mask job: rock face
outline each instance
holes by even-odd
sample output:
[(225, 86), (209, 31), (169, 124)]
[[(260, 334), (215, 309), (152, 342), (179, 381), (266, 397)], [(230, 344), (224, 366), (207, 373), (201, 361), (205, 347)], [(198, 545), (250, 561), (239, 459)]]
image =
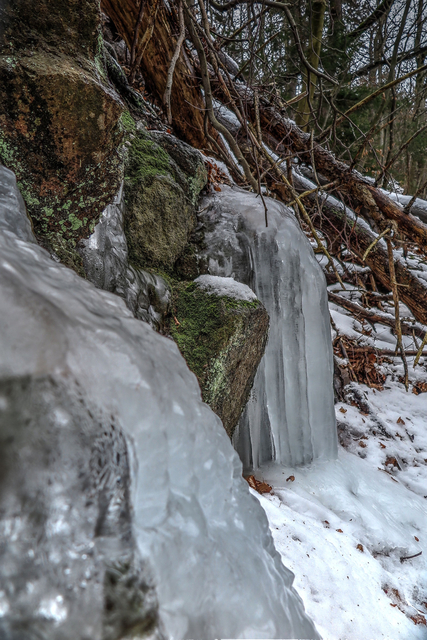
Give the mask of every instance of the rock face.
[(231, 278), (220, 278), (212, 276), (200, 276), (193, 284), (186, 283), (178, 287), (173, 306), (174, 320), (172, 324), (172, 334), (186, 360), (189, 367), (197, 376), (202, 392), (203, 399), (221, 419), (230, 439), (248, 399), (257, 368), (264, 352), (267, 341), (269, 320), (266, 310), (249, 287), (236, 282)]
[(54, 250), (64, 263), (78, 267), (73, 249), (75, 242), (88, 234), (104, 208), (117, 192), (120, 181), (118, 146), (123, 134), (119, 123), (123, 105), (106, 78), (102, 65), (103, 56), (99, 4), (96, 0), (15, 0), (6, 0), (1, 16), (4, 28), (0, 38), (0, 161), (15, 172), (36, 233), (46, 246)]
[(126, 203), (125, 228), (129, 249), (130, 260), (135, 266), (156, 268), (170, 271), (188, 243), (189, 236), (196, 224), (195, 206), (200, 191), (206, 183), (207, 174), (201, 154), (188, 145), (167, 134), (137, 131), (129, 151), (128, 163), (125, 175), (125, 199)]

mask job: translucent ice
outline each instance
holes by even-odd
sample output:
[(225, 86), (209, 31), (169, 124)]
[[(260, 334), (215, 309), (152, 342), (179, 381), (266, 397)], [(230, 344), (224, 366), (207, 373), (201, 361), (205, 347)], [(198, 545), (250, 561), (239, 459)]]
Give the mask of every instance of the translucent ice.
[(79, 251), (82, 257), (87, 278), (98, 288), (115, 293), (124, 299), (127, 306), (137, 318), (149, 322), (155, 329), (160, 327), (162, 320), (162, 315), (167, 309), (170, 299), (170, 291), (165, 281), (161, 276), (138, 269), (133, 268), (128, 262), (128, 248), (123, 226), (123, 218), (124, 200), (122, 187), (114, 202), (106, 207), (92, 235), (80, 242)]
[(235, 443), (246, 468), (255, 468), (272, 459), (289, 466), (308, 463), (315, 458), (334, 458), (337, 454), (337, 442), (332, 388), (333, 370), (331, 339), (325, 280), (308, 241), (291, 213), (281, 203), (265, 197), (268, 209), (268, 228), (265, 223), (265, 211), (261, 199), (240, 189), (223, 186), (222, 191), (208, 197), (201, 206), (201, 218), (206, 230), (206, 248), (204, 252), (208, 260), (210, 274), (234, 278), (250, 286), (265, 306), (270, 316), (270, 334), (266, 351), (257, 373), (251, 398), (238, 428)]
[[(77, 383), (84, 397), (124, 431), (135, 457), (132, 491), (135, 536), (142, 555), (149, 558), (153, 568), (162, 621), (168, 638), (319, 638), (292, 586), (293, 575), (283, 565), (273, 545), (265, 516), (241, 475), (241, 465), (219, 420), (201, 400), (196, 378), (188, 369), (175, 344), (152, 330), (148, 324), (134, 318), (121, 298), (96, 288), (70, 270), (53, 261), (45, 251), (22, 237), (19, 230), (25, 228), (22, 209), (17, 208), (8, 232), (0, 231), (0, 299), (2, 315), (0, 326), (0, 377), (49, 376), (72, 389)], [(64, 601), (54, 600), (42, 604), (50, 615), (55, 615), (55, 635), (45, 639), (61, 637), (60, 630), (65, 614)], [(12, 174), (1, 167), (2, 195), (0, 201), (0, 220), (4, 212), (3, 199), (13, 194), (18, 200)], [(5, 600), (3, 592), (0, 603), (5, 616), (25, 615), (14, 609), (14, 599)], [(65, 438), (63, 423), (66, 418), (57, 406), (57, 422)], [(66, 526), (57, 521), (55, 527)]]

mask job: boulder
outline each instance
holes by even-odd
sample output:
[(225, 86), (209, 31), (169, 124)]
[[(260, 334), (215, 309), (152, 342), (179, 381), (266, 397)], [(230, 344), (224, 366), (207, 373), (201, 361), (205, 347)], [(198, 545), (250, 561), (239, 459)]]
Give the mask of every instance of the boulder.
[(173, 304), (173, 318), (171, 324), (171, 333), (185, 359), (189, 367), (197, 376), (201, 389), (203, 399), (221, 419), (228, 434), (231, 438), (248, 399), (257, 368), (264, 352), (268, 337), (269, 317), (264, 307), (249, 287), (228, 278), (202, 275), (192, 283), (182, 283), (175, 288)]
[(166, 270), (170, 272), (187, 245), (190, 235), (196, 224), (195, 206), (200, 192), (206, 183), (207, 175), (201, 154), (188, 145), (168, 134), (137, 131), (131, 145), (125, 175), (125, 229), (129, 250), (129, 259), (134, 266)]
[(117, 192), (121, 180), (120, 169), (121, 160), (117, 151), (123, 135), (120, 119), (124, 106), (108, 81), (103, 68), (103, 53), (99, 3), (95, 0), (15, 0), (6, 0), (2, 15), (3, 31), (0, 35), (0, 161), (15, 172), (37, 236), (47, 248), (56, 252), (63, 262), (78, 269), (80, 261), (74, 251), (76, 241), (88, 235), (105, 207)]

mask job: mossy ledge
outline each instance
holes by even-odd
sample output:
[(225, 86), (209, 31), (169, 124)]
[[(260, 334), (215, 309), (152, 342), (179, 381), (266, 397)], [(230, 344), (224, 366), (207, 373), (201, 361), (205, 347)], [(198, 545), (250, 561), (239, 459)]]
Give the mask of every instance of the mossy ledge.
[(242, 411), (248, 399), (258, 365), (264, 352), (268, 334), (269, 319), (266, 310), (258, 300), (246, 301), (226, 296), (220, 296), (207, 292), (198, 286), (197, 282), (189, 283), (175, 283), (172, 301), (172, 317), (170, 331), (189, 367), (197, 376), (201, 389), (203, 399), (221, 419), (228, 434), (231, 438)]

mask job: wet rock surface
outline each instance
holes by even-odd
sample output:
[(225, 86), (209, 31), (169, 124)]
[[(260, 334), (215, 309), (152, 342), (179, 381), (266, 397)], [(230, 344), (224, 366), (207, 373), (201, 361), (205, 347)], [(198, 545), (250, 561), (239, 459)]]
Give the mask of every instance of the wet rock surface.
[(175, 263), (183, 252), (196, 225), (195, 205), (200, 191), (206, 183), (206, 170), (200, 153), (168, 134), (137, 131), (133, 140), (125, 173), (125, 228), (129, 249), (130, 260), (135, 266), (156, 268), (171, 271)]

